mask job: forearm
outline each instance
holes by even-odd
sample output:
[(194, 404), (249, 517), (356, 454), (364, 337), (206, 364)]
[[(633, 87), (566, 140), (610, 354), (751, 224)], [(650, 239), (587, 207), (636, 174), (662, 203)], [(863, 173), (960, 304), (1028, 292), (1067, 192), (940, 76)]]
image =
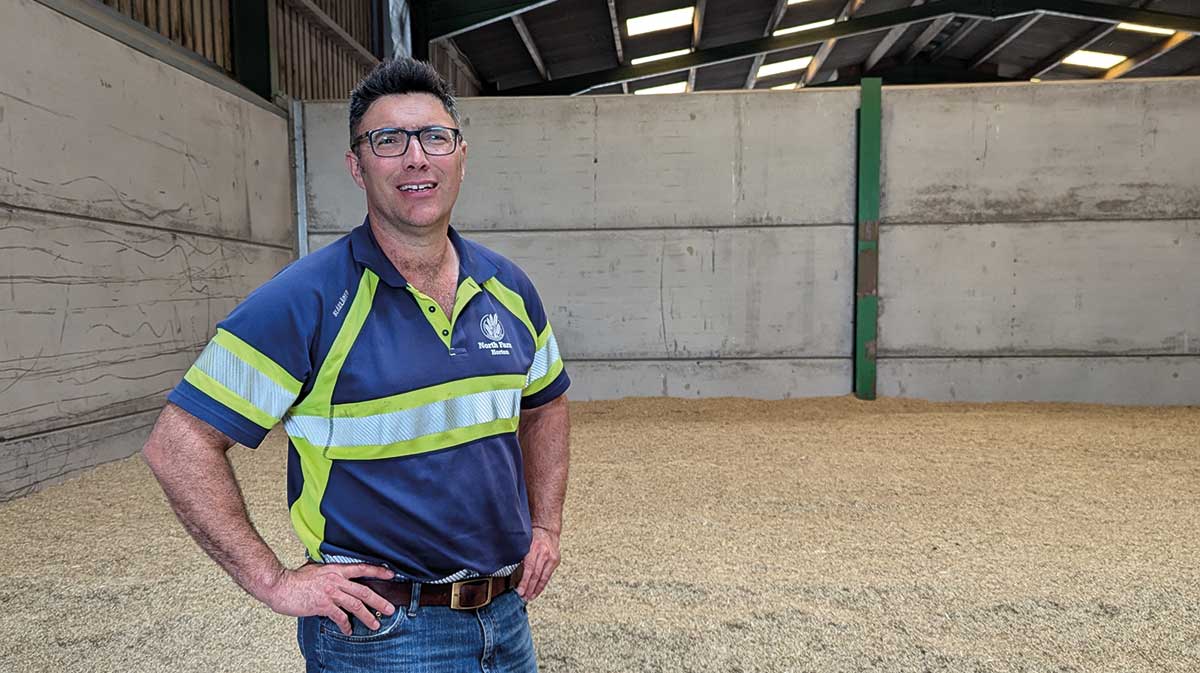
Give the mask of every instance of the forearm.
[(230, 441), (177, 407), (167, 405), (143, 451), (143, 456), (162, 487), (170, 505), (185, 528), (205, 552), (225, 570), (244, 590), (263, 602), (283, 571), (283, 566), (252, 525), (245, 506), (245, 502), (226, 454)]
[(569, 457), (569, 417), (566, 397), (560, 397), (546, 405), (523, 413), (519, 429), (519, 438), (522, 449), (532, 525), (560, 534), (562, 526), (562, 512), (568, 479)]

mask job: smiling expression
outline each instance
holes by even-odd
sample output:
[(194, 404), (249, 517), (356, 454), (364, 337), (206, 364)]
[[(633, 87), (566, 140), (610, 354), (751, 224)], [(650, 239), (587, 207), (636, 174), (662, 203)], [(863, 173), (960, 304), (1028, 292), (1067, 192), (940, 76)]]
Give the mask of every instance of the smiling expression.
[[(369, 216), (373, 222), (403, 230), (422, 230), (448, 227), (452, 209), (456, 201), (465, 171), (467, 149), (465, 141), (460, 140), (458, 148), (451, 154), (442, 156), (428, 156), (414, 137), (404, 155), (393, 157), (376, 157), (365, 139), (346, 154), (347, 166), (354, 180), (366, 193)], [(454, 120), (436, 96), (423, 93), (385, 95), (371, 104), (356, 130), (360, 133), (379, 128), (399, 128), (414, 130), (430, 126), (456, 127)]]

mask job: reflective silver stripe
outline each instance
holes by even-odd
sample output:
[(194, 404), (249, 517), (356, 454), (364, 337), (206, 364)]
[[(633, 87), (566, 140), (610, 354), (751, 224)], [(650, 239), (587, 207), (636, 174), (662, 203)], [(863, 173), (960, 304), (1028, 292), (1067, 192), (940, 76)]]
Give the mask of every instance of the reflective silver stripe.
[(516, 389), (473, 393), (400, 411), (361, 417), (348, 418), (344, 417), (292, 416), (285, 420), (285, 427), (289, 435), (302, 438), (316, 446), (345, 447), (383, 445), (412, 440), (441, 432), (469, 427), (503, 419), (515, 418), (519, 416), (521, 391)]
[[(428, 584), (445, 584), (484, 576), (472, 570), (463, 569), (458, 572), (441, 579), (425, 582)], [(494, 577), (506, 577), (512, 574), (520, 564), (520, 562), (504, 567), (487, 576)]]
[(284, 419), (284, 428), (289, 436), (301, 438), (316, 446), (324, 447), (329, 434), (330, 423), (328, 417), (312, 416), (296, 416), (290, 415)]
[(526, 386), (546, 376), (552, 365), (559, 360), (560, 356), (556, 339), (551, 332), (547, 344), (535, 353), (526, 381)]
[(271, 417), (277, 419), (283, 415), (297, 397), (270, 378), (242, 360), (234, 353), (215, 341), (211, 340), (195, 363), (197, 368), (247, 402)]
[(353, 557), (338, 555), (327, 554), (323, 555), (324, 563), (347, 564), (356, 564), (367, 563), (367, 561)]

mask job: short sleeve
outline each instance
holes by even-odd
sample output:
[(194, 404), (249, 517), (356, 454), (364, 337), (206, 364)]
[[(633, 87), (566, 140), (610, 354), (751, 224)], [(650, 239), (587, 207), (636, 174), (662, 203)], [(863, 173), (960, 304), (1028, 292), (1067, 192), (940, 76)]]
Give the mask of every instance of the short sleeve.
[(536, 332), (535, 351), (522, 394), (521, 406), (526, 409), (539, 407), (563, 395), (571, 384), (560, 354), (558, 344), (540, 298), (533, 286), (526, 280), (526, 285), (521, 289), (527, 313)]
[(179, 384), (168, 396), (168, 400), (245, 446), (257, 447), (272, 427), (282, 418), (298, 397), (311, 372), (310, 341), (316, 327), (302, 316), (314, 314), (301, 309), (280, 284), (278, 277), (253, 293), (217, 326), (216, 333)]

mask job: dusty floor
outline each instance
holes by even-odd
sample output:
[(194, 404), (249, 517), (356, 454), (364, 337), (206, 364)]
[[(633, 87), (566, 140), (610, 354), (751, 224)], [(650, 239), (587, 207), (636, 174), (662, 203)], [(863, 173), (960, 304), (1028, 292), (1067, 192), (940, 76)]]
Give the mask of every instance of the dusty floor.
[[(1195, 671), (1200, 663), (1200, 409), (1141, 409), (1056, 405), (953, 405), (887, 400), (871, 403), (840, 399), (777, 402), (661, 400), (574, 404), (574, 454), (562, 567), (547, 594), (530, 608), (543, 671), (822, 671)], [(99, 468), (83, 478), (0, 507), (0, 671), (299, 671), (293, 622), (254, 603), (205, 558), (175, 522), (143, 464), (135, 458)], [(237, 448), (233, 456), (255, 519), (270, 543), (294, 561), (301, 552), (288, 527), (284, 501), (284, 440), (276, 434), (257, 453)]]

